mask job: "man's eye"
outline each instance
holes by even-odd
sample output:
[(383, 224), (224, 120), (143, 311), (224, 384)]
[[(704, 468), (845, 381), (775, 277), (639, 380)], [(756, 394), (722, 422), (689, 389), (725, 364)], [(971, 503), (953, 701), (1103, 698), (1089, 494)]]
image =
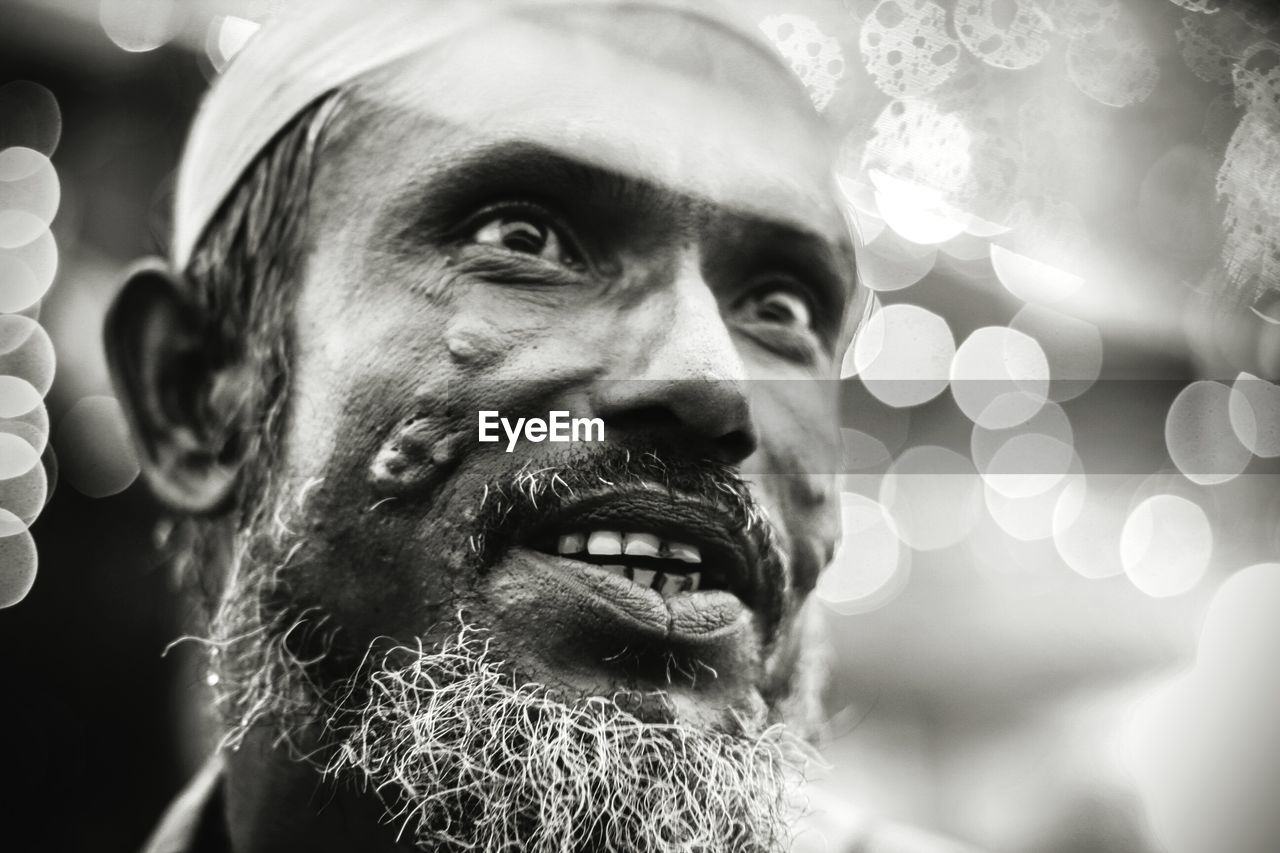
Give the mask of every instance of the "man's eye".
[(575, 267), (581, 264), (577, 255), (558, 231), (541, 217), (528, 213), (498, 213), (484, 221), (471, 237), (475, 243), (497, 247), (518, 253), (530, 255), (568, 267)]
[(774, 324), (792, 329), (808, 331), (813, 329), (813, 317), (809, 302), (802, 296), (790, 288), (765, 287), (753, 291), (740, 301), (739, 310), (744, 319), (749, 322)]

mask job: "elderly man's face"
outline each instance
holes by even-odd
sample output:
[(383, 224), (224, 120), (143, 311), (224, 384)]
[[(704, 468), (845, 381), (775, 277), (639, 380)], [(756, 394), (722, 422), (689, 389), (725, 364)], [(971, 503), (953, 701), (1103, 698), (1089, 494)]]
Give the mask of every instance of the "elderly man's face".
[[(293, 395), (276, 512), (299, 537), (287, 583), (297, 605), (326, 612), (343, 648), (362, 650), (376, 637), (437, 639), (461, 620), (482, 630), (518, 678), (545, 684), (570, 697), (664, 691), (671, 701), (651, 713), (708, 728), (726, 728), (731, 714), (758, 722), (787, 684), (797, 610), (832, 550), (838, 523), (832, 498), (832, 384), (806, 380), (835, 378), (852, 287), (851, 256), (830, 182), (829, 155), (810, 109), (769, 61), (724, 36), (728, 80), (709, 81), (682, 47), (655, 61), (621, 48), (623, 24), (588, 37), (514, 20), (362, 82), (345, 106), (313, 186), (312, 253), (297, 307)], [(482, 443), (477, 440), (481, 409), (511, 420), (563, 411), (604, 422), (603, 443)]]

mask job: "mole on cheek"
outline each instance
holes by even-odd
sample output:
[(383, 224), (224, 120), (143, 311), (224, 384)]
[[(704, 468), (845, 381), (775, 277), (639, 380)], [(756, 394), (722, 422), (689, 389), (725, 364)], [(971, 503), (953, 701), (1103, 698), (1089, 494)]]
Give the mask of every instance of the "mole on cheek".
[(491, 324), (481, 321), (460, 321), (447, 328), (445, 335), (446, 347), (455, 363), (477, 366), (487, 366), (497, 359), (504, 347), (504, 338)]
[(428, 491), (445, 478), (455, 465), (465, 442), (470, 433), (451, 424), (451, 417), (446, 409), (437, 414), (410, 416), (396, 428), (380, 447), (369, 469), (369, 480), (375, 491), (384, 496), (406, 497), (419, 495)]

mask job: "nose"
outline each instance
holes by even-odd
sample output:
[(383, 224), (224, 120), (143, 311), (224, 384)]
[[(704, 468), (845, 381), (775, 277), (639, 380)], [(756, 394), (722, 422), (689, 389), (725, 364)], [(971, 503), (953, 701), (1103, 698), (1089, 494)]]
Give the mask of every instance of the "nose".
[(749, 397), (746, 370), (713, 293), (699, 271), (696, 257), (681, 260), (674, 279), (651, 298), (642, 299), (628, 311), (629, 334), (618, 345), (626, 348), (614, 378), (600, 381), (593, 394), (594, 411), (605, 421), (607, 431), (655, 432), (723, 462), (736, 464), (754, 453), (758, 443)]

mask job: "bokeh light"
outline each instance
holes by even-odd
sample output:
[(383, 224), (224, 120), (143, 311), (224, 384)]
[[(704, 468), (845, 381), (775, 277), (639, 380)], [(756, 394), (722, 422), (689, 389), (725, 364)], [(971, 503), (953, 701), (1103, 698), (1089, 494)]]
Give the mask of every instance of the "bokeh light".
[(1032, 337), (1040, 346), (1048, 362), (1050, 380), (1049, 399), (1058, 402), (1074, 399), (1087, 391), (1100, 378), (1103, 362), (1103, 341), (1100, 329), (1091, 323), (1040, 305), (1028, 304), (1019, 310), (1009, 327)]
[(0, 608), (20, 603), (34, 583), (37, 564), (36, 546), (28, 530), (44, 508), (51, 494), (50, 471), (57, 471), (48, 445), (49, 421), (43, 398), (49, 391), (56, 371), (53, 343), (35, 318), (59, 270), (58, 248), (50, 228), (62, 199), (62, 185), (50, 158), (61, 141), (62, 117), (58, 100), (49, 89), (33, 81), (19, 80), (0, 85)]
[(80, 399), (66, 414), (57, 429), (56, 443), (61, 461), (62, 476), (78, 491), (90, 497), (100, 498), (118, 493), (130, 486), (140, 473), (139, 463), (122, 408), (113, 396), (94, 395)]
[(843, 461), (842, 471), (858, 473), (872, 471), (883, 472), (894, 457), (886, 444), (878, 438), (865, 432), (854, 429), (842, 428), (840, 432), (842, 441)]
[(1280, 325), (1280, 289), (1275, 290), (1266, 290), (1259, 294), (1254, 302), (1250, 307), (1250, 312), (1259, 319), (1271, 325)]
[(1213, 532), (1204, 510), (1191, 501), (1177, 495), (1156, 495), (1138, 504), (1125, 521), (1120, 540), (1121, 561), (1127, 576), (1141, 591), (1153, 597), (1165, 597), (1183, 594), (1193, 588), (1207, 571), (1213, 550)]
[(968, 221), (966, 217), (946, 204), (942, 193), (930, 187), (894, 177), (873, 168), (868, 174), (874, 186), (877, 207), (886, 224), (897, 234), (910, 242), (922, 245), (933, 245), (948, 241), (964, 232)]
[[(1074, 447), (1074, 431), (1070, 421), (1063, 408), (1055, 403), (1047, 403), (1028, 420), (1007, 427), (993, 428), (975, 424), (971, 432), (969, 446), (970, 454), (978, 470), (985, 474), (991, 469), (997, 453), (1014, 438), (1037, 437), (1050, 440), (1069, 449)], [(1053, 445), (1042, 445), (1050, 454), (1045, 461), (1051, 464), (1038, 470), (1026, 470), (1026, 474), (1046, 474), (1050, 476), (1059, 476), (1066, 471), (1061, 458), (1061, 451)], [(1055, 484), (1047, 483), (1046, 488)]]
[(30, 318), (14, 314), (0, 315), (0, 375), (18, 377), (29, 383), (42, 396), (47, 394), (53, 382), (56, 366), (54, 348), (48, 334), (39, 323)]
[(881, 293), (901, 290), (920, 282), (934, 267), (938, 255), (935, 249), (912, 244), (892, 230), (885, 229), (869, 244), (855, 248), (859, 281), (872, 291)]
[(1068, 78), (1083, 93), (1099, 103), (1112, 107), (1123, 107), (1144, 101), (1153, 93), (1160, 75), (1155, 56), (1139, 24), (1128, 9), (1119, 9), (1119, 18), (1096, 30), (1071, 38), (1066, 53)]
[(51, 157), (56, 149), (61, 138), (62, 128), (61, 111), (56, 98), (48, 88), (36, 82), (27, 80), (17, 80), (0, 85), (0, 144), (0, 150), (16, 146), (32, 149), (47, 157)]
[(949, 257), (968, 262), (980, 262), (987, 261), (989, 257), (990, 245), (988, 240), (984, 237), (974, 235), (968, 231), (965, 233), (957, 236), (940, 245), (939, 250)]
[(1241, 373), (1231, 387), (1228, 405), (1229, 420), (1235, 435), (1242, 445), (1256, 456), (1267, 458), (1280, 456), (1280, 386), (1266, 381), (1247, 373)]
[(1009, 427), (1033, 418), (1048, 400), (1050, 374), (1048, 360), (1038, 343), (1027, 334), (1005, 327), (984, 327), (973, 332), (956, 351), (950, 370), (951, 392), (958, 406), (971, 421), (991, 430)]
[(881, 505), (873, 499), (862, 495), (845, 493), (841, 495), (842, 542), (832, 562), (820, 578), (816, 591), (821, 600), (834, 610), (844, 614), (862, 613), (884, 606), (905, 586), (909, 567), (909, 553), (902, 546), (892, 520)]
[(854, 341), (854, 364), (857, 374), (869, 392), (884, 404), (895, 407), (915, 406), (928, 401), (944, 391), (948, 382), (948, 370), (955, 351), (954, 339), (947, 323), (940, 315), (911, 304), (901, 303), (881, 307), (874, 312)]
[(880, 502), (893, 520), (901, 540), (910, 547), (922, 551), (942, 549), (961, 541), (977, 523), (982, 504), (982, 483), (970, 459), (945, 447), (929, 445), (910, 448), (895, 459), (883, 479), (879, 493)]
[(1236, 437), (1231, 416), (1232, 388), (1220, 382), (1203, 380), (1188, 384), (1171, 404), (1165, 423), (1165, 439), (1170, 457), (1179, 470), (1192, 482), (1202, 485), (1226, 483), (1244, 471), (1250, 460), (1250, 450)]
[[(31, 306), (44, 297), (55, 277), (58, 265), (57, 247), (51, 231), (42, 228), (34, 239), (24, 244), (6, 248), (0, 247), (0, 313), (11, 313), (21, 311)], [(26, 227), (18, 229), (26, 234)]]
[[(14, 417), (0, 417), (0, 433), (6, 433), (18, 436), (31, 446), (36, 452), (42, 454), (48, 445), (49, 429), (49, 417), (43, 402), (38, 400), (34, 407)], [(0, 386), (4, 385), (4, 381), (13, 377), (0, 377)]]
[(1274, 283), (1280, 273), (1280, 262), (1275, 243), (1280, 227), (1280, 178), (1273, 166), (1280, 158), (1280, 139), (1273, 130), (1275, 117), (1266, 111), (1249, 110), (1240, 121), (1230, 139), (1216, 183), (1219, 194), (1225, 201), (1223, 261), (1228, 278), (1256, 290), (1275, 290)]
[(948, 31), (946, 10), (930, 0), (881, 0), (863, 22), (859, 42), (863, 63), (880, 90), (894, 97), (918, 97), (936, 88), (955, 73), (961, 53), (958, 41)]
[(0, 420), (16, 419), (26, 415), (42, 405), (42, 396), (28, 381), (12, 376), (0, 376)]
[(37, 239), (52, 222), (57, 212), (61, 196), (61, 187), (56, 170), (47, 156), (33, 149), (21, 146), (13, 146), (0, 151), (0, 248), (10, 249), (25, 245)]
[(993, 243), (990, 247), (990, 258), (998, 280), (1013, 295), (1028, 302), (1056, 303), (1064, 301), (1080, 290), (1084, 282), (1083, 277)]
[(956, 0), (953, 20), (960, 39), (975, 56), (992, 66), (1005, 69), (1021, 69), (1034, 65), (1044, 59), (1051, 46), (1048, 38), (1054, 23), (1034, 0)]
[(1056, 551), (1065, 564), (1082, 577), (1095, 580), (1119, 575), (1124, 572), (1120, 551), (1120, 541), (1131, 494), (1136, 485), (1132, 477), (1087, 472), (1083, 477), (1070, 477), (1066, 480), (1072, 487), (1061, 492), (1053, 510), (1052, 535)]
[(131, 52), (145, 52), (154, 50), (169, 42), (177, 33), (182, 23), (179, 4), (174, 0), (100, 0), (99, 19), (104, 32), (119, 48)]
[(1017, 540), (1027, 542), (1045, 540), (1053, 537), (1056, 527), (1066, 530), (1076, 522), (1084, 508), (1086, 489), (1083, 465), (1077, 455), (1072, 454), (1065, 474), (1057, 479), (1051, 487), (1041, 492), (1010, 497), (987, 484), (984, 489), (984, 499), (987, 512), (1004, 533)]
[(18, 438), (0, 432), (0, 506), (5, 512), (0, 518), (0, 536), (11, 536), (28, 527), (34, 522), (46, 504), (48, 492), (48, 475), (39, 457), (28, 445), (20, 451), (24, 454), (21, 461), (32, 460), (26, 470), (15, 474), (3, 459), (8, 452), (7, 448)]
[(39, 461), (39, 455), (32, 446), (22, 438), (12, 433), (0, 433), (0, 479), (8, 479), (22, 476), (38, 465)]
[(895, 100), (886, 105), (876, 119), (864, 148), (862, 168), (868, 174), (873, 170), (945, 193), (961, 187), (971, 171), (971, 136), (962, 119), (958, 116), (941, 111), (936, 105), (924, 100)]
[(806, 16), (795, 14), (776, 14), (765, 17), (759, 25), (806, 87), (815, 106), (820, 110), (825, 109), (831, 101), (846, 70), (842, 47), (839, 41), (823, 32), (817, 23)]
[(229, 63), (248, 43), (261, 27), (258, 22), (234, 15), (217, 16), (210, 22), (207, 32), (205, 48), (206, 53), (216, 72), (224, 70)]
[(1012, 436), (996, 450), (986, 468), (981, 471), (984, 482), (989, 489), (1007, 498), (1018, 499), (1040, 495), (1054, 488), (1070, 470), (1075, 455), (1072, 446), (1048, 435), (1036, 433), (1028, 433)]
[[(22, 601), (30, 591), (35, 581), (38, 559), (35, 543), (28, 531), (24, 530), (12, 535), (0, 537), (0, 608), (10, 607)], [(0, 514), (6, 512), (0, 509)]]

